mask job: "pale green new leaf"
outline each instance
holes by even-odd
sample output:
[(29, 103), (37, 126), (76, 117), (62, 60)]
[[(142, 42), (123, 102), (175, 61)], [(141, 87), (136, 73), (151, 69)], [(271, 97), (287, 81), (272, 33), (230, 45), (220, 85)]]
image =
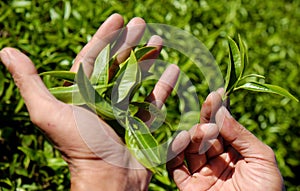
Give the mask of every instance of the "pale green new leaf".
[(240, 79), (243, 75), (248, 64), (248, 49), (245, 43), (240, 36), (241, 35), (238, 35), (239, 43), (240, 50), (241, 60), (241, 72), (239, 77)]
[(274, 93), (277, 94), (287, 97), (298, 102), (298, 99), (296, 98), (286, 90), (278, 86), (269, 84), (264, 84), (256, 82), (249, 82), (235, 88), (236, 89), (234, 90), (243, 89), (260, 92)]
[(147, 167), (153, 167), (153, 165), (159, 165), (161, 161), (160, 156), (158, 149), (158, 144), (156, 140), (152, 135), (145, 123), (138, 118), (133, 116), (127, 116), (126, 121), (126, 129), (125, 140), (126, 144), (128, 147), (139, 161), (140, 162)]
[(102, 97), (99, 94), (94, 88), (84, 73), (83, 69), (82, 64), (80, 64), (78, 72), (76, 76), (76, 80), (81, 96), (89, 107), (95, 111), (104, 119), (110, 120), (115, 119), (114, 112), (113, 114), (112, 106)]
[(106, 85), (108, 84), (109, 76), (109, 71), (110, 53), (110, 45), (108, 44), (98, 55), (94, 64), (94, 67), (93, 72), (90, 78), (91, 85), (92, 84)]
[[(85, 104), (85, 102), (82, 98), (78, 88), (77, 84), (70, 86), (65, 86), (49, 88), (50, 93), (55, 96), (58, 100), (63, 101), (64, 103), (76, 105), (81, 105)], [(100, 94), (104, 92), (105, 90), (111, 86), (113, 85), (111, 84), (110, 84), (106, 86), (100, 85), (94, 86), (94, 89)]]
[[(113, 98), (115, 103), (119, 103), (123, 101), (127, 98), (129, 98), (132, 93), (132, 92), (136, 85), (140, 83), (141, 79), (141, 73), (138, 65), (137, 60), (135, 56), (133, 50), (130, 55), (129, 59), (126, 66), (124, 66), (122, 67), (126, 67), (121, 75), (121, 78), (119, 78), (117, 83), (118, 83), (116, 95), (115, 93), (112, 95), (114, 96)], [(116, 96), (118, 97), (116, 99), (115, 95)]]
[(76, 74), (75, 72), (67, 71), (47, 71), (49, 72), (44, 72), (39, 74), (40, 76), (51, 75), (49, 76), (65, 80), (73, 83), (75, 79)]

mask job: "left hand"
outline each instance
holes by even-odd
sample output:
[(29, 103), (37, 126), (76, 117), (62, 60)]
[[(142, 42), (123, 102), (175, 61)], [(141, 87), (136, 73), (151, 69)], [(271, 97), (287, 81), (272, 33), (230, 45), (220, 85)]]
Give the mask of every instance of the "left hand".
[[(23, 97), (33, 123), (37, 125), (53, 143), (56, 148), (61, 152), (64, 159), (68, 164), (71, 175), (71, 190), (147, 190), (148, 185), (152, 174), (136, 160), (130, 153), (122, 141), (109, 125), (103, 120), (93, 113), (81, 107), (65, 104), (53, 97), (41, 80), (31, 60), (25, 55), (16, 49), (10, 48), (3, 48), (0, 53), (0, 58), (11, 74)], [(77, 72), (80, 63), (83, 63), (84, 70), (89, 76), (93, 69), (93, 64), (98, 54), (106, 45), (110, 41), (114, 40), (123, 26), (123, 19), (119, 14), (114, 14), (105, 21), (90, 41), (77, 56), (71, 70)], [(131, 49), (140, 39), (143, 34), (145, 26), (145, 22), (140, 18), (133, 18), (126, 27), (125, 33), (118, 39), (116, 48), (112, 50), (119, 53), (115, 63), (115, 67), (128, 57)], [(171, 92), (173, 87), (165, 85), (166, 77), (173, 83), (175, 83), (179, 72), (177, 67), (169, 67), (154, 88), (149, 99), (150, 101), (161, 100), (165, 100)], [(147, 57), (155, 59), (159, 53), (162, 45), (162, 41), (159, 37), (155, 36), (149, 40), (148, 45), (157, 47), (151, 54)], [(114, 68), (110, 68), (111, 75), (114, 75)], [(174, 78), (169, 79), (170, 73)], [(147, 69), (151, 66), (143, 66)]]

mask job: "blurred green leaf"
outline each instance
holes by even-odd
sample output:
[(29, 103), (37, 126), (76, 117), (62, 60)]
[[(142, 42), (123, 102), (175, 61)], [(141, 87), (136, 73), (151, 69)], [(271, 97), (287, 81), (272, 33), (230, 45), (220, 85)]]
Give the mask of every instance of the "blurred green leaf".
[(75, 72), (67, 71), (49, 71), (41, 73), (38, 75), (43, 76), (50, 75), (50, 76), (65, 80), (70, 82), (74, 82), (76, 74)]

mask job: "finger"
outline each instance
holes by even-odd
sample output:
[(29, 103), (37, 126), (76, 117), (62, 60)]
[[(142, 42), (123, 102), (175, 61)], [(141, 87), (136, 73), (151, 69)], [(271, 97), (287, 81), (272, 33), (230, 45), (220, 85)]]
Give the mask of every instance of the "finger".
[(168, 155), (167, 162), (166, 166), (169, 173), (174, 180), (177, 185), (181, 185), (184, 180), (188, 179), (190, 175), (189, 171), (184, 163), (184, 151), (188, 145), (190, 141), (190, 136), (188, 132), (186, 131), (181, 131), (175, 138), (170, 145), (168, 151)]
[(55, 99), (50, 93), (45, 86), (43, 82), (37, 73), (37, 71), (32, 62), (26, 55), (17, 50), (13, 48), (4, 48), (0, 53), (0, 57), (2, 61), (12, 75), (13, 78), (24, 100), (30, 115), (32, 121), (39, 126), (40, 123), (43, 123), (43, 119), (51, 112), (60, 107), (60, 102)]
[(209, 141), (210, 147), (208, 150), (206, 154), (207, 158), (208, 159), (212, 158), (218, 155), (219, 155), (224, 152), (223, 138), (220, 136), (218, 136), (217, 139), (214, 139)]
[(137, 46), (143, 35), (146, 27), (145, 22), (143, 19), (137, 17), (130, 20), (130, 21), (127, 25), (122, 32), (122, 33), (113, 48), (112, 47), (111, 55), (113, 55), (117, 54), (117, 56), (114, 62), (110, 68), (109, 75), (110, 80), (113, 76), (115, 72), (119, 67), (119, 63), (120, 64), (126, 60), (129, 56), (132, 49)]
[[(218, 180), (220, 180), (220, 177), (227, 177), (233, 172), (235, 163), (239, 158), (239, 157), (238, 153), (231, 148), (228, 152), (223, 153), (220, 155), (215, 157), (208, 161), (208, 162), (203, 168), (199, 169), (199, 171), (196, 176), (201, 177), (201, 182), (202, 182), (201, 186), (201, 190), (207, 190), (213, 186), (211, 185), (215, 185)], [(224, 180), (226, 179), (221, 179)]]
[(200, 113), (200, 122), (201, 124), (204, 123), (214, 122), (214, 117), (217, 110), (221, 105), (222, 103), (222, 99), (221, 95), (217, 92), (213, 91), (207, 97), (205, 101), (202, 105), (202, 107)]
[(218, 129), (216, 125), (214, 124), (201, 124), (203, 125), (198, 124), (193, 127), (189, 132), (191, 136), (191, 142), (185, 152), (186, 159), (188, 166), (189, 169), (192, 174), (197, 171), (204, 165), (206, 164), (207, 160), (206, 153), (210, 147), (210, 145), (209, 140), (214, 139), (218, 136)]
[(77, 72), (80, 63), (84, 63), (84, 67), (86, 75), (90, 75), (93, 69), (93, 65), (96, 58), (99, 53), (108, 43), (112, 43), (117, 37), (119, 34), (124, 23), (122, 16), (118, 14), (113, 14), (105, 21), (97, 31), (90, 41), (80, 52), (75, 59), (74, 62), (73, 66), (71, 67), (71, 71)]
[(274, 161), (274, 153), (271, 148), (266, 145), (262, 142), (249, 131), (244, 127), (240, 124), (233, 118), (225, 107), (221, 107), (218, 111), (216, 115), (216, 123), (220, 129), (220, 134), (223, 138), (225, 142), (226, 141), (245, 158), (245, 160), (257, 159), (268, 160)]
[[(173, 90), (175, 86), (179, 76), (180, 71), (177, 65), (171, 64), (173, 65), (169, 65), (162, 75), (149, 95), (144, 101), (149, 102), (156, 106), (157, 108), (161, 109), (166, 100)], [(149, 111), (144, 110), (140, 109), (136, 115), (142, 120), (143, 120), (149, 127), (154, 118)]]

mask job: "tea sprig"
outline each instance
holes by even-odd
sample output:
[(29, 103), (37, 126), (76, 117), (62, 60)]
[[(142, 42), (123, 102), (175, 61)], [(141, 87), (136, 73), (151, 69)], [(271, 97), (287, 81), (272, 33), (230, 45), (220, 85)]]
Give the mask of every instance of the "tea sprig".
[(252, 74), (244, 75), (246, 68), (248, 64), (248, 52), (247, 47), (244, 41), (238, 35), (238, 45), (232, 38), (228, 37), (229, 55), (229, 60), (227, 68), (227, 73), (225, 79), (225, 92), (224, 100), (235, 91), (242, 89), (251, 91), (271, 93), (278, 94), (289, 98), (293, 100), (298, 102), (298, 99), (286, 90), (276, 85), (274, 85), (263, 83), (255, 79), (264, 79), (265, 77), (261, 75), (256, 74)]

